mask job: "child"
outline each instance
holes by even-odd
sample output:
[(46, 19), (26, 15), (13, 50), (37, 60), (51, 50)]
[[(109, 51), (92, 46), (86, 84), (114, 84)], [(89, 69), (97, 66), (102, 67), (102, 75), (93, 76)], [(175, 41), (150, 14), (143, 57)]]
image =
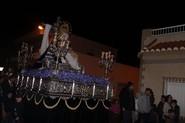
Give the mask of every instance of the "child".
[(110, 123), (119, 123), (120, 121), (120, 105), (117, 99), (113, 99), (112, 104), (111, 102), (111, 106), (109, 110), (110, 112), (110, 117), (109, 115), (110, 119)]

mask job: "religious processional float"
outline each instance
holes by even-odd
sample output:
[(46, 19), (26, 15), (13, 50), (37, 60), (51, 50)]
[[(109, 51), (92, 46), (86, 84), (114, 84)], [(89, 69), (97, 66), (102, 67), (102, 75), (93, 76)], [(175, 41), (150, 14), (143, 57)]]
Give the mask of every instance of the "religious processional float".
[[(41, 57), (33, 64), (33, 61), (31, 64), (33, 53), (33, 47), (29, 47), (27, 43), (23, 43), (20, 50), (18, 54), (18, 67), (22, 69), (19, 75), (18, 74), (16, 85), (17, 91), (22, 92), (27, 101), (31, 101), (35, 103), (35, 105), (44, 105), (48, 109), (52, 109), (58, 106), (59, 103), (63, 100), (68, 108), (72, 110), (77, 110), (83, 101), (89, 110), (94, 110), (100, 104), (102, 104), (104, 108), (109, 109), (105, 102), (109, 100), (113, 97), (113, 89), (111, 84), (107, 77), (98, 77), (91, 75), (86, 74), (83, 67), (79, 65), (78, 61), (74, 56), (75, 53), (70, 46), (69, 35), (70, 37), (71, 29), (70, 24), (59, 19), (58, 19), (56, 23), (51, 27), (50, 34), (52, 37), (49, 45)], [(113, 55), (109, 52), (102, 52), (101, 56), (100, 63), (105, 69), (105, 76), (109, 71), (113, 63)], [(69, 102), (70, 99), (74, 100), (78, 99), (78, 103), (74, 106), (70, 105)], [(89, 105), (88, 100), (93, 100), (95, 101), (94, 105)]]

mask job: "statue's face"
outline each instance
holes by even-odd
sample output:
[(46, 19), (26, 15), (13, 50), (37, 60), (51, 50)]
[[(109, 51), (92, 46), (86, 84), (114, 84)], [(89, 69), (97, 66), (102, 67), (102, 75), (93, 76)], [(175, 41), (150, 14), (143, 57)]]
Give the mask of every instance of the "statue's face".
[(62, 33), (69, 33), (69, 25), (66, 23), (65, 23), (61, 25), (59, 31)]

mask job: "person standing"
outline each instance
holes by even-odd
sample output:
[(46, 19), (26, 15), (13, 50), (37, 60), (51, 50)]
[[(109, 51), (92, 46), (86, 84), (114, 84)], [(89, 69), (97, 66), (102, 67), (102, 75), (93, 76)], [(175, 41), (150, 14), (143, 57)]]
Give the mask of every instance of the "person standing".
[[(166, 100), (163, 107), (163, 118), (165, 121), (165, 122), (169, 121), (169, 116), (167, 115), (171, 114), (171, 113), (170, 109), (171, 111), (171, 103), (173, 99), (171, 95), (168, 95), (166, 98)], [(170, 111), (170, 114), (169, 112)]]
[(163, 109), (166, 97), (163, 95), (161, 97), (161, 101), (159, 103), (157, 107), (157, 111), (159, 116), (159, 123), (165, 123), (164, 119), (163, 118)]
[(179, 123), (180, 109), (178, 105), (177, 106), (177, 101), (175, 100), (173, 100), (172, 101), (170, 96), (169, 97), (169, 101), (170, 99), (171, 100), (171, 103), (170, 107), (171, 105), (171, 107), (168, 111), (168, 113), (166, 113), (165, 118), (165, 123)]
[(24, 122), (23, 119), (24, 108), (23, 101), (21, 94), (17, 92), (15, 96), (15, 100), (13, 113), (14, 121), (16, 123), (23, 123)]
[(120, 100), (120, 106), (122, 113), (121, 111), (122, 119), (123, 123), (132, 123), (133, 119), (132, 121), (132, 113), (135, 109), (135, 101), (133, 89), (133, 83), (130, 81), (129, 81), (126, 86), (122, 89), (119, 96)]
[(150, 123), (151, 122), (150, 119), (151, 106), (150, 99), (150, 98), (142, 89), (139, 96), (138, 95), (138, 99), (137, 103), (139, 116), (138, 121), (138, 123)]

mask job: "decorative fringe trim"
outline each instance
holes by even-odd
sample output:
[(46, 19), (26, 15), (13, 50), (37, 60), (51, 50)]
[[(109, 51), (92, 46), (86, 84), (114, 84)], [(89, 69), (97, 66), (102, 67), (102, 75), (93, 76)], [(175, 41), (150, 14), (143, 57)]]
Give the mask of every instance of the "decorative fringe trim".
[(32, 93), (31, 97), (28, 97), (28, 93), (26, 97), (28, 101), (31, 101), (34, 95)]
[(95, 106), (94, 107), (90, 107), (87, 102), (87, 100), (84, 100), (86, 105), (89, 110), (93, 110), (96, 109), (99, 103), (99, 99), (97, 102)]
[(104, 103), (104, 100), (101, 100), (103, 105), (105, 109), (109, 110), (109, 106), (108, 108)]
[(42, 95), (39, 101), (36, 100), (36, 96), (35, 94), (34, 101), (36, 105), (39, 105), (40, 104), (43, 98), (43, 97)]
[(61, 99), (61, 97), (60, 97), (57, 102), (53, 105), (51, 106), (47, 105), (45, 99), (43, 99), (43, 105), (48, 109), (52, 109), (56, 107), (56, 105), (57, 107)]
[(82, 100), (81, 98), (77, 106), (73, 107), (69, 106), (67, 102), (67, 99), (63, 100), (65, 101), (65, 105), (66, 105), (68, 109), (73, 110), (79, 109), (78, 108), (80, 105)]

